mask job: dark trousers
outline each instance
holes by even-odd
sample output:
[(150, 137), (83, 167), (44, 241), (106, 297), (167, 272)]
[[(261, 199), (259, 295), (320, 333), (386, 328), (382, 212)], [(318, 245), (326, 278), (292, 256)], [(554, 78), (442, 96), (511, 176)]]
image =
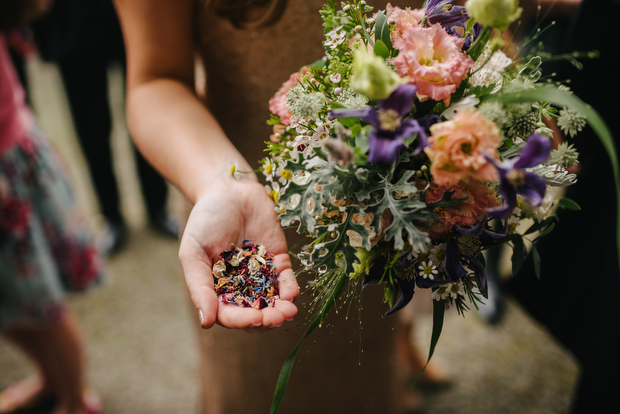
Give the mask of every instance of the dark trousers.
[[(57, 61), (66, 91), (76, 131), (87, 162), (102, 213), (107, 219), (115, 221), (123, 220), (120, 209), (117, 179), (122, 181), (123, 177), (116, 177), (113, 168), (111, 145), (111, 112), (108, 97), (108, 86), (107, 69), (111, 62), (118, 61), (125, 67), (124, 47), (120, 33), (116, 36), (107, 37), (104, 44), (92, 44), (87, 48), (81, 48), (63, 57)], [(167, 186), (164, 180), (134, 147), (134, 151), (140, 184), (147, 209), (150, 218), (165, 209), (167, 194)]]

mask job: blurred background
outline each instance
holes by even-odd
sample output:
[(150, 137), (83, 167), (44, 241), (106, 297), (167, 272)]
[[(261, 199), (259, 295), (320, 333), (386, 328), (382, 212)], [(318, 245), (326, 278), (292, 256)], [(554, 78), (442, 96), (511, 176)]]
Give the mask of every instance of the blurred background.
[[(119, 178), (123, 212), (129, 231), (127, 243), (122, 250), (108, 259), (108, 280), (104, 285), (83, 295), (70, 297), (69, 302), (83, 329), (87, 353), (89, 383), (102, 395), (106, 413), (119, 414), (195, 413), (198, 385), (198, 358), (194, 314), (188, 303), (177, 256), (178, 243), (155, 232), (148, 226), (135, 172), (135, 166), (125, 122), (122, 71), (120, 67), (110, 67), (110, 95), (114, 110), (113, 145), (116, 174)], [(410, 394), (420, 412), (473, 414), (530, 413), (567, 413), (578, 370), (575, 360), (559, 346), (546, 331), (534, 322), (510, 299), (506, 298), (504, 315), (497, 324), (490, 325), (473, 310), (463, 318), (452, 309), (447, 314), (442, 335), (432, 361), (450, 378), (447, 386), (432, 390), (416, 390)], [(56, 67), (35, 57), (29, 60), (27, 67), (32, 104), (42, 127), (50, 137), (66, 162), (79, 203), (94, 234), (101, 232), (104, 221), (100, 215), (82, 154), (77, 141), (62, 84)], [(4, 340), (0, 339), (0, 390), (34, 373), (29, 362)], [(424, 353), (429, 348), (432, 317), (419, 295), (415, 311), (421, 315), (416, 321), (415, 336), (411, 338)], [(172, 212), (180, 209), (182, 196), (172, 188), (169, 204)]]

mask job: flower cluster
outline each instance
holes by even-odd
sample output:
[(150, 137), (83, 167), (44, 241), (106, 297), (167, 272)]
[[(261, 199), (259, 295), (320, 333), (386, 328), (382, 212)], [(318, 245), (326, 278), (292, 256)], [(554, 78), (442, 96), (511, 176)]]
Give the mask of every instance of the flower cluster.
[[(523, 238), (552, 227), (553, 187), (575, 183), (575, 176), (566, 171), (578, 162), (578, 154), (566, 143), (553, 150), (553, 132), (545, 122), (557, 118), (559, 127), (571, 137), (585, 126), (585, 117), (570, 107), (557, 111), (549, 102), (500, 99), (541, 87), (541, 58), (533, 55), (521, 60), (502, 52), (500, 32), (521, 14), (516, 0), (469, 0), (464, 7), (454, 6), (451, 0), (430, 0), (424, 11), (389, 6), (375, 13), (364, 1), (355, 1), (336, 6), (332, 1), (321, 10), (325, 28), (325, 57), (291, 75), (270, 102), (274, 132), (268, 145), (269, 155), (260, 166), (283, 227), (296, 223), (313, 241), (298, 255), (305, 268), (316, 271), (316, 294), (327, 298), (335, 279), (343, 277), (369, 285), (383, 283), (390, 314), (407, 305), (416, 289), (433, 289), (433, 298), (463, 312), (487, 295), (483, 250), (504, 243), (515, 248), (515, 254), (523, 255)], [(518, 226), (526, 219), (528, 226)]]

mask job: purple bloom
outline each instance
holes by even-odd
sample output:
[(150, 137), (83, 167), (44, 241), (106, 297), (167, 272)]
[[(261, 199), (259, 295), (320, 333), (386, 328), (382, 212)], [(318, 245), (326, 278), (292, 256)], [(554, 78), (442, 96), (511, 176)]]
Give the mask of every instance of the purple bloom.
[(455, 0), (429, 0), (427, 6), (425, 14), (431, 24), (440, 23), (449, 33), (453, 28), (455, 26), (459, 26), (463, 27), (469, 18), (464, 6), (454, 6), (451, 4)]
[(404, 118), (412, 109), (417, 86), (404, 84), (397, 87), (387, 99), (378, 101), (378, 111), (369, 106), (355, 109), (335, 109), (330, 112), (329, 119), (340, 118), (358, 118), (376, 128), (369, 134), (369, 162), (394, 163), (398, 158), (398, 151), (404, 147), (403, 142), (413, 135), (418, 134), (418, 139), (413, 143), (417, 145), (414, 153), (418, 154), (428, 143), (425, 129), (413, 118)]
[[(385, 315), (389, 315), (405, 307), (411, 300), (413, 296), (415, 288), (415, 277), (409, 278), (396, 278), (395, 281), (398, 286), (400, 293), (395, 305), (387, 311)], [(364, 287), (371, 285), (375, 285), (384, 281), (383, 279), (385, 268), (387, 261), (386, 257), (382, 256), (377, 259), (364, 279), (363, 286)]]
[(505, 201), (501, 207), (486, 210), (494, 217), (502, 219), (508, 218), (516, 206), (517, 202), (517, 194), (520, 194), (527, 198), (533, 207), (538, 207), (541, 203), (545, 194), (546, 188), (546, 183), (544, 179), (533, 173), (525, 171), (523, 169), (537, 166), (548, 159), (551, 151), (551, 142), (548, 138), (540, 134), (533, 134), (529, 138), (520, 156), (500, 162), (486, 155), (486, 159), (496, 167), (500, 176), (500, 181), (499, 190)]

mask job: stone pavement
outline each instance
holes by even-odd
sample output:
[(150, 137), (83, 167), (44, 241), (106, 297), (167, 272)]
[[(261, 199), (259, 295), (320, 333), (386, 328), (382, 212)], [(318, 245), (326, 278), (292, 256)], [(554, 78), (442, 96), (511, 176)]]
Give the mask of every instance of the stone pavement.
[[(90, 383), (102, 396), (108, 414), (182, 414), (195, 412), (198, 385), (197, 352), (194, 315), (187, 301), (177, 256), (177, 242), (163, 238), (147, 228), (124, 122), (120, 72), (117, 67), (111, 74), (115, 121), (114, 142), (124, 210), (130, 229), (128, 246), (108, 261), (110, 277), (105, 285), (84, 295), (71, 297), (69, 301), (83, 328), (88, 360), (88, 376)], [(508, 302), (506, 316), (498, 326), (488, 326), (472, 311), (464, 318), (449, 312), (433, 360), (450, 376), (451, 382), (447, 389), (415, 394), (425, 413), (494, 414), (550, 414), (567, 412), (578, 369), (573, 359), (556, 344), (543, 329), (530, 320), (516, 304)], [(94, 232), (100, 230), (101, 222), (68, 114), (66, 102), (54, 67), (35, 61), (30, 66), (34, 103), (40, 122), (60, 150), (68, 165), (79, 201)], [(28, 361), (0, 337), (0, 389), (33, 373)], [(428, 349), (431, 325), (430, 315), (421, 308), (416, 324), (415, 340), (421, 349)], [(180, 203), (180, 195), (173, 190), (171, 206), (174, 210)]]

